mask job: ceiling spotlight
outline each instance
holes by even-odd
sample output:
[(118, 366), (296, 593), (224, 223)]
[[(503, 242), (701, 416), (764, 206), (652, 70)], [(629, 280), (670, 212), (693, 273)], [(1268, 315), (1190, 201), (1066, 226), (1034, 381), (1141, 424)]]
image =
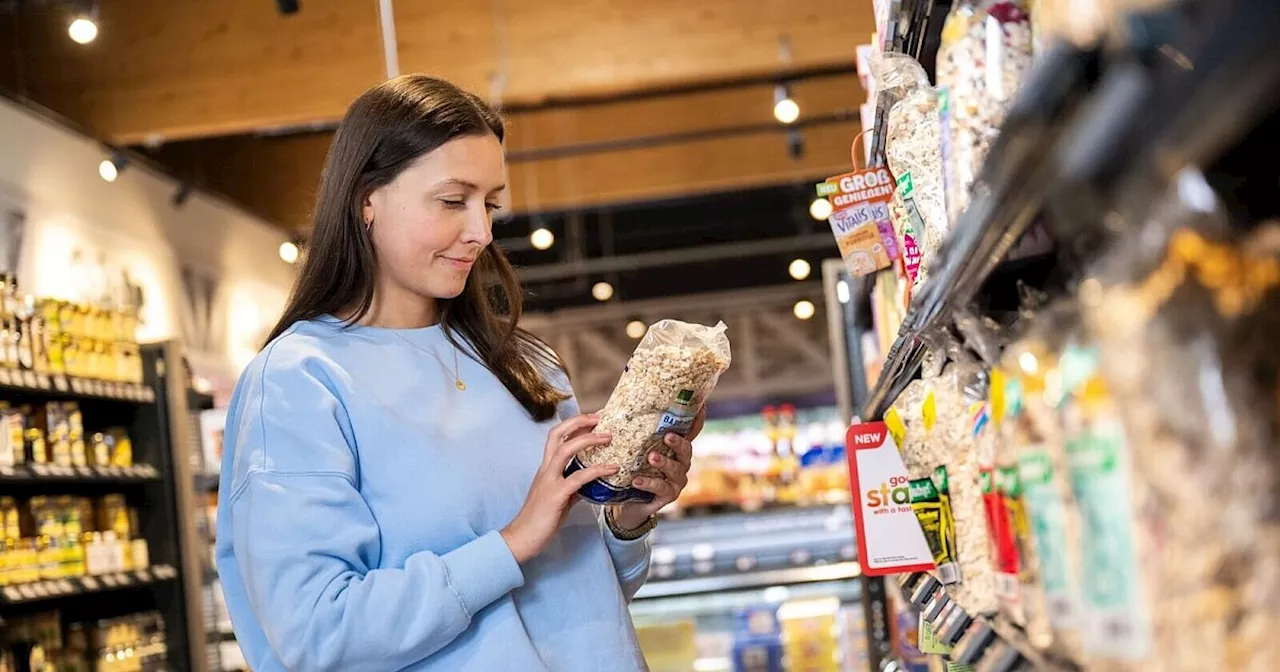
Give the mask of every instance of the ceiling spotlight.
[(281, 260), (288, 264), (295, 264), (299, 256), (299, 248), (297, 244), (291, 241), (286, 241), (281, 244), (278, 251)]
[(818, 197), (809, 205), (809, 213), (815, 220), (824, 221), (833, 213), (833, 207), (830, 201), (825, 197)]
[(128, 160), (124, 155), (118, 152), (113, 152), (111, 157), (102, 160), (99, 165), (98, 170), (100, 177), (107, 182), (114, 182), (127, 166)]
[(647, 331), (647, 327), (644, 322), (637, 320), (631, 320), (626, 326), (626, 332), (627, 336), (633, 339), (639, 339), (643, 337)]
[(105, 159), (100, 162), (98, 169), (99, 174), (102, 179), (107, 182), (114, 182), (118, 176), (118, 170), (113, 161), (109, 159)]
[(604, 302), (612, 298), (614, 291), (613, 286), (607, 282), (599, 282), (594, 284), (591, 291), (592, 295), (596, 300)]
[(545, 250), (550, 248), (554, 243), (555, 237), (552, 231), (544, 227), (541, 227), (534, 230), (530, 235), (530, 243), (536, 250)]
[(774, 92), (774, 102), (773, 113), (776, 120), (781, 123), (788, 125), (797, 121), (800, 115), (800, 109), (798, 104), (791, 98), (789, 88), (784, 84), (775, 85)]
[(811, 301), (805, 300), (801, 300), (794, 303), (793, 312), (796, 318), (803, 320), (809, 320), (816, 314), (816, 307)]
[(79, 14), (71, 22), (68, 27), (68, 35), (75, 42), (79, 44), (87, 44), (95, 40), (99, 31), (96, 21), (89, 14)]
[(804, 259), (797, 258), (790, 263), (788, 270), (791, 277), (796, 280), (804, 280), (811, 274), (811, 265)]

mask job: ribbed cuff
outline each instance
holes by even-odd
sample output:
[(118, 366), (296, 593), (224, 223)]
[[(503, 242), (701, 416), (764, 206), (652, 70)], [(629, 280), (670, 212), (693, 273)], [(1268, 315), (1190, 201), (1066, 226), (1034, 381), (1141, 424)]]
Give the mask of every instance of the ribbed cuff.
[(450, 587), (454, 590), (469, 618), (499, 598), (524, 584), (525, 577), (509, 548), (498, 531), (493, 531), (442, 556), (441, 559), (448, 572)]

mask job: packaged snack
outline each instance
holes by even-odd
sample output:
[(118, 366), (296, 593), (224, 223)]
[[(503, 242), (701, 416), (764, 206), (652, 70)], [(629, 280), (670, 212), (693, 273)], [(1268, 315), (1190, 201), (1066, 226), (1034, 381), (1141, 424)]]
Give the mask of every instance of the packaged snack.
[(892, 91), (896, 99), (887, 116), (885, 154), (888, 165), (896, 180), (895, 196), (900, 200), (903, 213), (895, 229), (904, 268), (916, 289), (923, 284), (928, 264), (940, 249), (948, 230), (946, 208), (937, 95), (921, 65), (907, 55), (890, 53), (881, 55), (872, 63), (879, 83)]
[(971, 188), (993, 139), (998, 135), (1006, 112), (1032, 62), (1031, 30), (1028, 15), (1019, 3), (1008, 0), (962, 0), (954, 6), (945, 23), (937, 60), (937, 73), (943, 161), (945, 166), (946, 206), (952, 227), (968, 204)]
[(724, 322), (711, 327), (663, 319), (651, 326), (632, 355), (618, 383), (602, 411), (595, 431), (612, 435), (611, 443), (584, 452), (570, 463), (565, 473), (571, 473), (589, 465), (618, 464), (621, 471), (606, 479), (598, 479), (583, 488), (580, 494), (597, 503), (652, 500), (652, 494), (630, 487), (634, 478), (641, 475), (652, 476), (657, 472), (647, 461), (648, 454), (657, 451), (670, 457), (671, 451), (662, 440), (669, 433), (684, 434), (689, 430), (697, 414), (732, 359)]
[(1125, 402), (1113, 404), (1133, 466), (1129, 473), (1141, 604), (1150, 619), (1149, 644), (1140, 654), (1090, 646), (1090, 665), (1103, 670), (1264, 670), (1274, 668), (1275, 632), (1280, 623), (1274, 604), (1280, 597), (1280, 474), (1277, 469), (1277, 387), (1280, 383), (1280, 351), (1275, 346), (1280, 308), (1280, 225), (1263, 223), (1247, 233), (1230, 221), (1204, 177), (1189, 169), (1178, 175), (1165, 199), (1097, 265), (1081, 288), (1081, 301), (1108, 391)]

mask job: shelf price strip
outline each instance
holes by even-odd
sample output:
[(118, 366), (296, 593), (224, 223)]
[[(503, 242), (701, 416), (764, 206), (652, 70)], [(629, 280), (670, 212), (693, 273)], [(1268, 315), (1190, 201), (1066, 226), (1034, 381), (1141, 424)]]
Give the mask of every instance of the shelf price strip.
[(176, 578), (177, 572), (173, 567), (166, 565), (159, 565), (151, 568), (126, 572), (116, 572), (94, 576), (84, 576), (73, 579), (58, 579), (6, 586), (0, 589), (0, 603), (21, 603), (52, 598), (95, 593), (113, 589), (126, 588), (138, 585), (144, 585)]

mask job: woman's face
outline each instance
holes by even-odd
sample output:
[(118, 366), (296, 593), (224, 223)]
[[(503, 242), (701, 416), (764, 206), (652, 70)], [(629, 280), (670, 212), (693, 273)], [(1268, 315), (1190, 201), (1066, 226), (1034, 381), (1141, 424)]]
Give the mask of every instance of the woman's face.
[(479, 254), (492, 240), (492, 212), (498, 208), (498, 196), (504, 188), (504, 152), (498, 139), (492, 133), (481, 136), (463, 136), (450, 141), (416, 160), (390, 183), (373, 191), (362, 204), (365, 223), (371, 222), (370, 231), (378, 258), (378, 289), (383, 299), (398, 302), (406, 293), (429, 299), (454, 298), (462, 292), (470, 272)]

